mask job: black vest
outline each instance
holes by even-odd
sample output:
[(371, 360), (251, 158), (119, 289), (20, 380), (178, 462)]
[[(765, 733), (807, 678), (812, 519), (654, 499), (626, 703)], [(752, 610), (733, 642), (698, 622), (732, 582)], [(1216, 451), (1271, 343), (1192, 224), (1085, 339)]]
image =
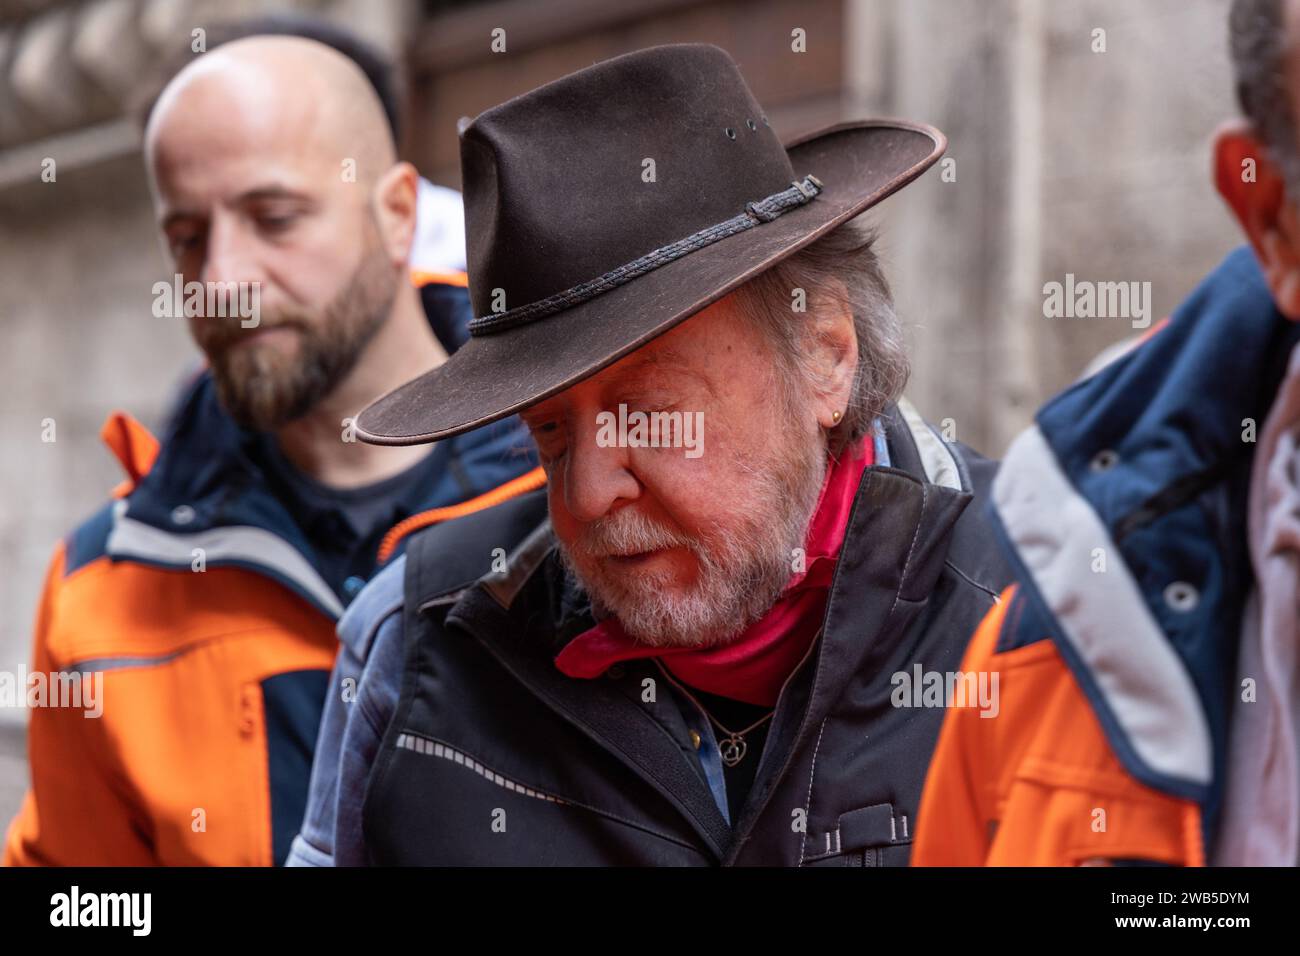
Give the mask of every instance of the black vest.
[(571, 639), (594, 624), (585, 596), (563, 573), (547, 522), (545, 490), (421, 533), (408, 544), (405, 625), (406, 663), (401, 696), (368, 782), (362, 823), (373, 863), (431, 865), (906, 865), (926, 768), (945, 713), (944, 707), (895, 706), (896, 673), (957, 671), (968, 639), (1010, 577), (996, 548), (982, 502), (996, 466), (893, 409), (886, 419), (891, 466), (868, 468), (859, 486), (831, 589), (821, 638), (782, 692), (760, 759), (754, 786), (734, 826), (729, 827), (714, 801), (674, 695), (652, 661), (630, 662), (593, 681), (569, 678), (556, 669), (552, 658)]

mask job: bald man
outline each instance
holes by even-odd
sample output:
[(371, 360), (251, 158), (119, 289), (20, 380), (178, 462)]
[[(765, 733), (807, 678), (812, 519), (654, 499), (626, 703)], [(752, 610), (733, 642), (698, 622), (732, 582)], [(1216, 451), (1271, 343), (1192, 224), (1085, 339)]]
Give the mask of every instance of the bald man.
[(184, 319), (207, 365), (185, 390), (161, 444), (128, 415), (110, 417), (103, 434), (127, 473), (113, 500), (57, 545), (36, 624), (32, 672), (51, 691), (30, 712), (31, 789), (5, 840), (6, 864), (103, 865), (265, 865), (282, 862), (302, 819), (317, 728), (327, 691), (351, 703), (350, 687), (326, 688), (339, 648), (334, 627), (368, 579), (401, 551), (406, 531), (476, 509), (536, 483), (529, 444), (513, 420), (428, 449), (378, 447), (354, 441), (350, 417), (373, 398), (446, 360), (425, 301), (470, 319), (463, 274), (424, 274), (422, 281), (446, 285), (446, 295), (423, 298), (407, 273), (417, 206), (417, 172), (398, 158), (377, 93), (354, 62), (323, 44), (294, 37), (254, 37), (225, 44), (185, 67), (161, 93), (147, 125), (144, 149), (157, 217), (175, 276), (155, 286), (155, 314)]

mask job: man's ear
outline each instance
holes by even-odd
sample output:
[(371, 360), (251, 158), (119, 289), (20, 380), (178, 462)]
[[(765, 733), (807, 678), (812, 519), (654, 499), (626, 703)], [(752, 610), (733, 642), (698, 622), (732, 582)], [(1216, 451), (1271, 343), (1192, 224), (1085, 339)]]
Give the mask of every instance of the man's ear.
[(837, 282), (834, 292), (821, 298), (814, 306), (817, 323), (814, 339), (815, 357), (824, 384), (817, 408), (819, 423), (826, 428), (834, 427), (849, 404), (859, 357), (856, 329), (846, 290)]
[(1216, 132), (1213, 146), (1215, 183), (1218, 190), (1233, 212), (1254, 249), (1279, 311), (1292, 320), (1300, 320), (1300, 224), (1294, 203), (1288, 199), (1281, 170), (1273, 163), (1265, 146), (1245, 122), (1234, 122), (1223, 126)]
[(410, 163), (400, 161), (382, 175), (376, 183), (374, 193), (374, 208), (382, 242), (392, 262), (396, 265), (405, 266), (408, 261), (416, 227), (416, 212), (418, 204), (418, 173)]

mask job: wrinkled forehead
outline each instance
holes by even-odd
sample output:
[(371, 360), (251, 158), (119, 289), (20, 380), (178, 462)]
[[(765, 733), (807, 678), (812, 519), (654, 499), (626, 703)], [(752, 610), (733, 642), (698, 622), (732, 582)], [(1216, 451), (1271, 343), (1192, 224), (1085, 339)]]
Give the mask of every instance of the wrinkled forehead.
[(738, 309), (733, 296), (728, 296), (586, 379), (533, 406), (525, 414), (583, 395), (602, 395), (652, 386), (674, 389), (698, 388), (714, 396), (724, 390), (728, 379), (761, 373), (765, 379), (771, 355), (766, 341)]

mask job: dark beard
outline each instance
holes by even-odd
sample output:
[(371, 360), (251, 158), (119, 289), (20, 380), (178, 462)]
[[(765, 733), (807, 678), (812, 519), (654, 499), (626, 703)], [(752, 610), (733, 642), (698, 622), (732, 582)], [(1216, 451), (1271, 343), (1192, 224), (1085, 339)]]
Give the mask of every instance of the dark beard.
[(299, 314), (278, 314), (262, 322), (264, 328), (286, 327), (298, 330), (299, 353), (291, 359), (255, 344), (241, 349), (230, 349), (230, 339), (258, 330), (228, 328), (200, 343), (208, 354), (219, 399), (231, 417), (243, 427), (261, 431), (274, 430), (309, 413), (351, 373), (367, 346), (389, 317), (397, 286), (386, 254), (377, 241), (372, 243), (348, 283), (315, 319)]

